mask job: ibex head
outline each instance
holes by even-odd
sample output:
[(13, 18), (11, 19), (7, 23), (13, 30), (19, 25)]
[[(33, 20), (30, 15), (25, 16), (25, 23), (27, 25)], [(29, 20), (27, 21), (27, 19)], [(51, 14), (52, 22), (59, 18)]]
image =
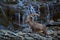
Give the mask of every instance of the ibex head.
[(27, 16), (26, 21), (27, 22), (33, 21), (32, 18), (32, 17), (37, 16), (41, 16), (38, 14), (31, 14)]

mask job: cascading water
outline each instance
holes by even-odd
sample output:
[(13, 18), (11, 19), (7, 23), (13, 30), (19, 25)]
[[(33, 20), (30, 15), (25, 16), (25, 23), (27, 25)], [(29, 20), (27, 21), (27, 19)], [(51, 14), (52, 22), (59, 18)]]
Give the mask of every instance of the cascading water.
[(20, 13), (18, 13), (19, 23), (20, 26)]
[(19, 6), (23, 6), (23, 2), (19, 0), (18, 1), (17, 5)]
[(25, 12), (22, 18), (23, 18), (23, 24), (24, 24), (26, 16), (28, 16), (30, 14), (29, 11), (29, 7), (27, 6), (25, 6), (24, 12)]
[(33, 15), (34, 14), (36, 13), (32, 5), (30, 5), (30, 11)]
[[(20, 9), (20, 7), (22, 7), (24, 5), (22, 1), (18, 0), (18, 3), (13, 7)], [(17, 13), (18, 17), (18, 24), (20, 27), (20, 12), (22, 12), (18, 10), (19, 12)]]
[(49, 7), (49, 3), (46, 4), (47, 6), (48, 11), (47, 16), (47, 22), (51, 21), (50, 20), (50, 12)]

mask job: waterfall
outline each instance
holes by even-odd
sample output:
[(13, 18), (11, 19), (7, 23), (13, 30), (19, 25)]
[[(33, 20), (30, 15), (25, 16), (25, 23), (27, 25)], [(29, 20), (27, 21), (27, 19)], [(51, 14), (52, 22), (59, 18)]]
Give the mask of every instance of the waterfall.
[(20, 13), (18, 13), (18, 20), (19, 18), (18, 22), (19, 20), (19, 26), (20, 24)]
[[(16, 9), (18, 8), (19, 10), (22, 5), (23, 7), (23, 2), (19, 0), (17, 1), (19, 2), (15, 5), (12, 6)], [(18, 14), (17, 12), (18, 18), (18, 24), (20, 27), (20, 10)]]
[(20, 6), (23, 6), (23, 2), (19, 0), (18, 0), (18, 4), (16, 5)]
[(29, 6), (25, 6), (24, 13), (25, 11), (23, 18), (23, 25), (26, 18), (30, 13)]
[(48, 12), (47, 17), (47, 22), (51, 21), (50, 20), (50, 12), (49, 7), (49, 3), (45, 4), (47, 5)]

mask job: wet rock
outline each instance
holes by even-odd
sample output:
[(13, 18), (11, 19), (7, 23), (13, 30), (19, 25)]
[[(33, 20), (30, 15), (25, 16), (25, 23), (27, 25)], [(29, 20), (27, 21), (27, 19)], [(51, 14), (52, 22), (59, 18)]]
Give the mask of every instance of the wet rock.
[(16, 37), (16, 40), (24, 40), (24, 37), (23, 36), (20, 36)]
[(22, 32), (29, 33), (30, 32), (31, 34), (32, 30), (30, 28), (26, 28), (22, 30)]
[[(52, 40), (54, 38), (50, 36), (46, 37), (40, 35), (42, 34), (34, 33), (25, 33), (21, 31), (17, 33), (12, 32), (8, 30), (0, 30), (0, 39), (3, 40)], [(57, 39), (57, 38), (56, 37), (56, 39)]]
[(46, 38), (40, 35), (35, 33), (30, 33), (32, 34), (29, 33), (28, 35), (36, 40), (45, 40)]
[(26, 34), (25, 36), (24, 34), (24, 37), (28, 37), (30, 36)]
[(27, 33), (24, 33), (20, 31), (21, 32), (15, 33), (19, 36), (22, 36), (26, 34)]
[(15, 40), (16, 38), (16, 37), (15, 33), (8, 30), (0, 30), (0, 36), (1, 40), (13, 40), (14, 39)]
[(60, 38), (60, 31), (58, 31), (57, 34), (58, 38)]
[(25, 37), (25, 40), (35, 40), (31, 37)]
[(60, 31), (57, 31), (58, 34), (60, 34)]
[(40, 36), (41, 35), (37, 34), (31, 33), (33, 34), (29, 34), (29, 36), (35, 38), (39, 38)]
[(50, 34), (54, 34), (54, 31), (52, 30), (47, 30), (47, 34), (49, 35)]

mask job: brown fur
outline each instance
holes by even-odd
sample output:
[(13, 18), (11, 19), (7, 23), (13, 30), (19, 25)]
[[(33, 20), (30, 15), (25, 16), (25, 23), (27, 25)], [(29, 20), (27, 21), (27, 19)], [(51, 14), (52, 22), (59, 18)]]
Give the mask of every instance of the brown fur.
[(30, 25), (32, 30), (35, 32), (39, 32), (39, 33), (43, 32), (46, 33), (46, 27), (42, 24), (35, 22), (29, 18), (32, 17), (35, 15), (40, 16), (39, 14), (29, 14), (31, 15), (27, 16), (26, 22)]

